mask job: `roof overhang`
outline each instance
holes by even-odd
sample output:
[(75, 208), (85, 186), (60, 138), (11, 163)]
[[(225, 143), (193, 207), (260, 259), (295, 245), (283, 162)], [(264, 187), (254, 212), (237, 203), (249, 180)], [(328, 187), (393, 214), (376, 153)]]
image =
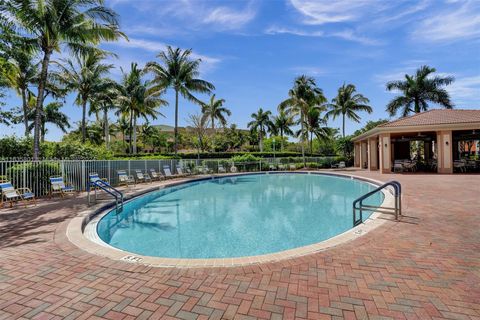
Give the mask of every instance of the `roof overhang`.
[(352, 139), (353, 142), (357, 142), (365, 140), (373, 137), (383, 133), (400, 133), (423, 132), (433, 131), (454, 130), (480, 130), (480, 122), (471, 122), (467, 123), (443, 124), (413, 126), (396, 126), (388, 127), (378, 126)]

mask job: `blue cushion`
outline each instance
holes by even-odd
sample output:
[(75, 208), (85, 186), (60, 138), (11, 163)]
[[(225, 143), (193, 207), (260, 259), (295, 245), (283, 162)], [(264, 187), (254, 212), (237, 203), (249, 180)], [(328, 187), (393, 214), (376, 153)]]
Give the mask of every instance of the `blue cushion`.
[(74, 191), (75, 189), (71, 186), (67, 186), (61, 189), (64, 191)]
[(25, 192), (27, 193), (22, 194), (23, 198), (30, 199), (28, 198), (33, 198), (35, 196), (34, 193), (30, 192)]

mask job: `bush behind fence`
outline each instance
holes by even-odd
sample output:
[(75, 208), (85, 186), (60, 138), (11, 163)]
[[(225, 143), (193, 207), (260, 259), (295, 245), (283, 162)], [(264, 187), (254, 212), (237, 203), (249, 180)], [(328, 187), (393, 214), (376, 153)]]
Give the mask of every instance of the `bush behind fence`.
[[(113, 185), (119, 185), (117, 170), (126, 170), (129, 175), (134, 175), (136, 169), (149, 173), (151, 168), (158, 172), (164, 174), (164, 166), (170, 166), (172, 173), (176, 173), (176, 166), (179, 165), (184, 168), (190, 168), (193, 172), (200, 166), (206, 168), (212, 173), (218, 173), (220, 165), (229, 172), (232, 166), (237, 167), (238, 172), (265, 171), (273, 168), (277, 169), (280, 164), (286, 165), (285, 169), (289, 169), (289, 164), (295, 164), (296, 169), (304, 166), (301, 158), (264, 158), (258, 161), (234, 162), (230, 159), (161, 159), (155, 160), (151, 159), (141, 160), (42, 160), (38, 161), (24, 160), (12, 160), (0, 161), (0, 180), (9, 181), (17, 188), (30, 188), (37, 197), (48, 195), (50, 190), (50, 183), (49, 178), (53, 176), (62, 176), (67, 184), (73, 186), (77, 190), (85, 191), (87, 186), (89, 173), (97, 173), (101, 178), (105, 178)], [(307, 167), (313, 169), (330, 167), (335, 157), (306, 157)]]

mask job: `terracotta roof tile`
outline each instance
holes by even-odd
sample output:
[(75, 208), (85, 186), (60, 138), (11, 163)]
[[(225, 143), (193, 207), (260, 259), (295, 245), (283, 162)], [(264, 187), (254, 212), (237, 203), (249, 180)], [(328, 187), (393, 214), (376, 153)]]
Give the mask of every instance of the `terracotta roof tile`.
[(428, 111), (424, 112), (389, 122), (379, 126), (388, 128), (391, 127), (417, 126), (426, 125), (457, 124), (465, 123), (480, 122), (480, 110), (471, 110), (455, 109), (451, 110), (447, 109), (435, 109)]

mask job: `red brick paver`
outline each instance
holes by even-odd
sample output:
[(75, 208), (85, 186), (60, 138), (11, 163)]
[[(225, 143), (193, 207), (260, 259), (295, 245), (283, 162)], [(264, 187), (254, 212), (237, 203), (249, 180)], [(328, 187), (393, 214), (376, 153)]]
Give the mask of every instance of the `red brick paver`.
[[(381, 180), (397, 179), (404, 187), (404, 216), (400, 222), (389, 222), (358, 239), (325, 251), (279, 262), (231, 268), (192, 269), (154, 268), (114, 261), (87, 253), (69, 243), (65, 235), (66, 224), (77, 212), (85, 207), (85, 200), (80, 197), (52, 202), (42, 201), (37, 208), (0, 209), (0, 319), (28, 318), (45, 319), (329, 319), (480, 319), (480, 175), (382, 175), (361, 171), (354, 173)], [(58, 202), (65, 208), (58, 209)]]

